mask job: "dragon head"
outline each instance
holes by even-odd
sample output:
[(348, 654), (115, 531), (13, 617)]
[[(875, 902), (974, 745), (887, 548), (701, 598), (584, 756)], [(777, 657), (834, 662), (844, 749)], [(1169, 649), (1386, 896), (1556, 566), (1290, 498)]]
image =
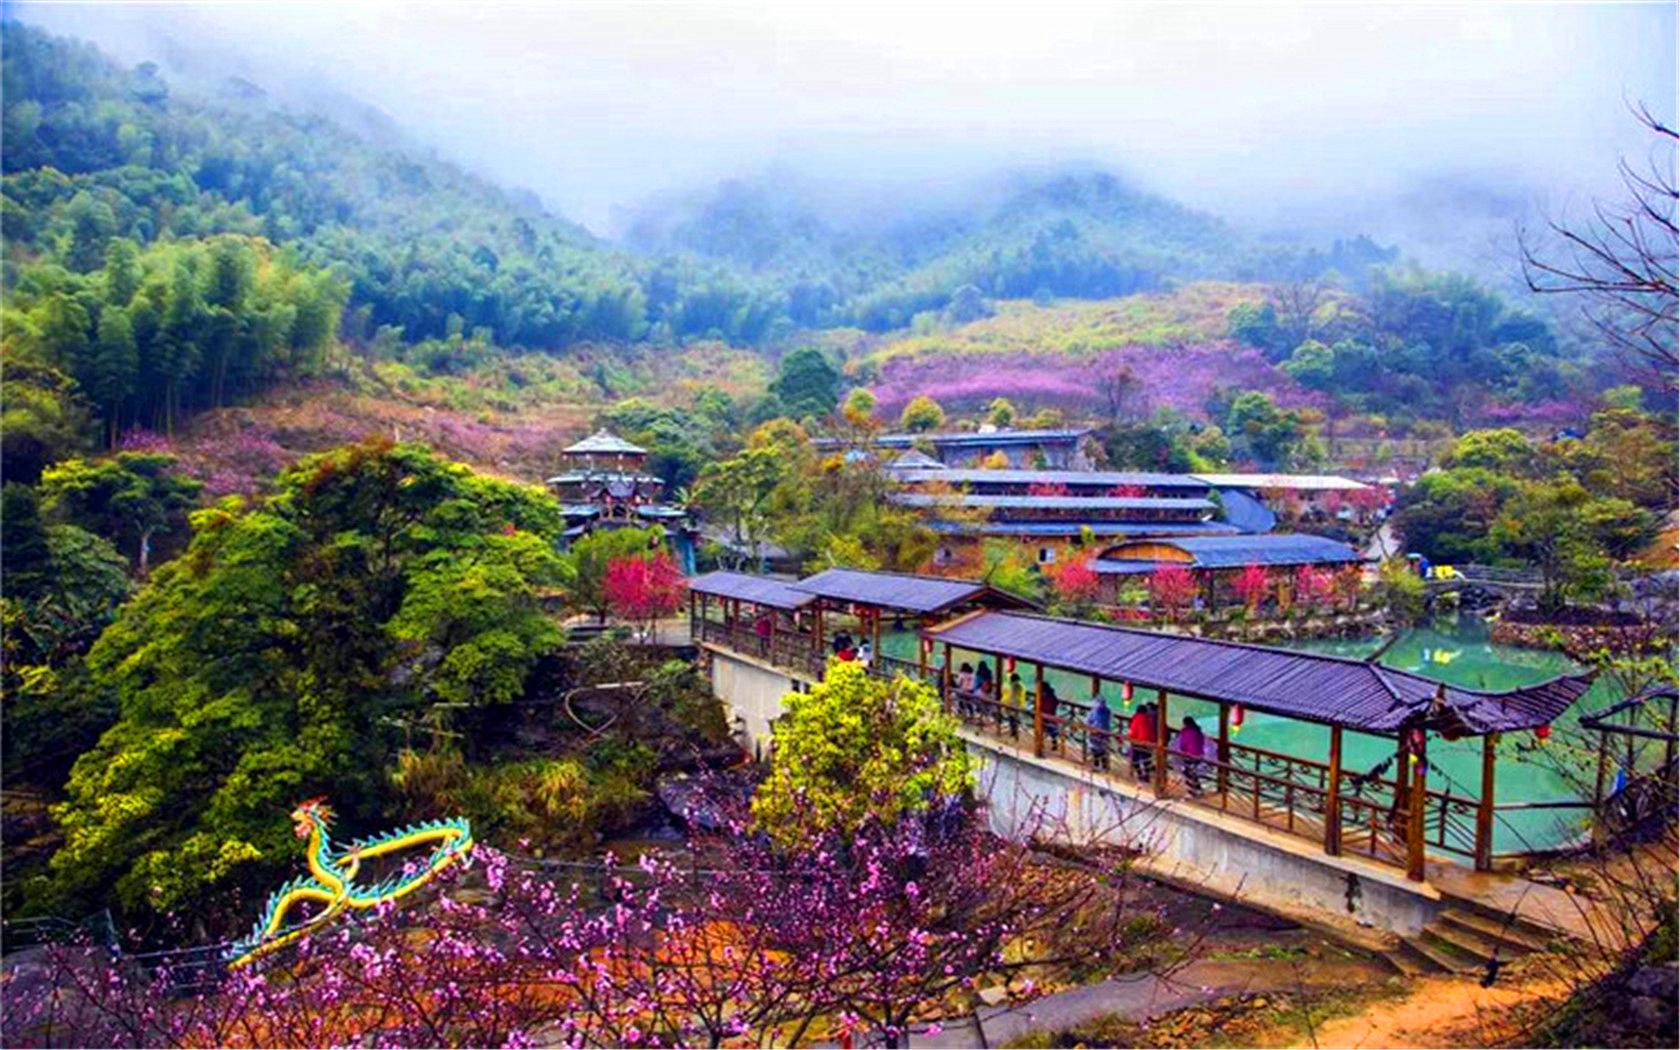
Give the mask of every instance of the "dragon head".
[(326, 830), (333, 820), (334, 812), (325, 802), (325, 796), (318, 796), (301, 802), (292, 812), (291, 817), (295, 823), (295, 833), (298, 838), (305, 838), (315, 829)]

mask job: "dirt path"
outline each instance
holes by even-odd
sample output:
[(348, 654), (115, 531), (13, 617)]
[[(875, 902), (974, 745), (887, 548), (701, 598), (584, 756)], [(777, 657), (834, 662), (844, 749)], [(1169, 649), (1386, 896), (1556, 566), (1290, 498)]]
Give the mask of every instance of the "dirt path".
[(1509, 1045), (1522, 1034), (1522, 1024), (1536, 1006), (1564, 991), (1554, 981), (1536, 980), (1483, 987), (1475, 980), (1443, 975), (1415, 979), (1403, 998), (1375, 1001), (1357, 1014), (1332, 1019), (1318, 1026), (1315, 1040), (1295, 1043), (1297, 1047), (1400, 1048)]

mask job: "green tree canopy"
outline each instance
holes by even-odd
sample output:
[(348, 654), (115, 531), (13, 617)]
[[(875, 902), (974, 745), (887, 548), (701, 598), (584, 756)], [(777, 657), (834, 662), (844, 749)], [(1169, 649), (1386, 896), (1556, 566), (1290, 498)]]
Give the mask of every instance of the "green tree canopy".
[(121, 716), (71, 772), (67, 801), (55, 811), (66, 838), (51, 864), (56, 898), (107, 899), (112, 890), (129, 908), (210, 907), (215, 889), (254, 884), (293, 859), (295, 848), (285, 814), (300, 797), (327, 793), (351, 823), (375, 816), (388, 785), (383, 767), (401, 738), (391, 719), (409, 717), (434, 701), (483, 706), (518, 697), (535, 662), (559, 644), (562, 633), (541, 608), (537, 593), (560, 577), (556, 543), (563, 524), (555, 499), (538, 489), (482, 476), (418, 447), (371, 442), (308, 458), (281, 474), (272, 497), (249, 507), (234, 499), (194, 515), (195, 536), (185, 555), (161, 567), (87, 656), (92, 685), (117, 697)]
[(1511, 428), (1471, 431), (1459, 437), (1442, 461), (1443, 466), (1473, 468), (1479, 467), (1506, 474), (1525, 475), (1535, 467), (1536, 449), (1521, 432)]
[(770, 392), (778, 398), (785, 412), (791, 417), (824, 416), (832, 412), (839, 403), (838, 391), (840, 376), (821, 351), (810, 347), (794, 349), (782, 359), (778, 376), (770, 383)]
[(900, 424), (903, 429), (915, 433), (923, 433), (937, 430), (944, 423), (945, 413), (942, 407), (935, 400), (925, 395), (920, 395), (908, 402), (901, 414)]
[(148, 573), (153, 536), (170, 531), (184, 520), (186, 510), (195, 503), (203, 483), (175, 471), (176, 457), (164, 453), (124, 452), (101, 460), (67, 460), (47, 470), (42, 479), (43, 507), (130, 550), (140, 573)]
[(3, 656), (0, 660), (0, 685), (6, 696), (0, 733), (6, 778), (57, 786), (69, 769), (70, 762), (108, 727), (114, 712), (102, 696), (82, 690), (80, 656), (113, 618), (131, 589), (126, 560), (108, 541), (73, 525), (43, 522), (34, 489), (10, 482), (0, 497), (0, 545), (5, 561)]
[(754, 796), (752, 809), (756, 825), (778, 842), (793, 848), (834, 833), (843, 836), (872, 821), (892, 824), (904, 815), (960, 793), (970, 784), (970, 761), (955, 733), (955, 722), (943, 710), (932, 687), (901, 676), (887, 682), (870, 677), (858, 663), (834, 661), (824, 680), (807, 693), (784, 696), (785, 715), (775, 724), (773, 768)]
[(1017, 416), (1017, 409), (1007, 398), (999, 397), (992, 400), (988, 407), (987, 421), (994, 426), (1003, 429), (1012, 428)]

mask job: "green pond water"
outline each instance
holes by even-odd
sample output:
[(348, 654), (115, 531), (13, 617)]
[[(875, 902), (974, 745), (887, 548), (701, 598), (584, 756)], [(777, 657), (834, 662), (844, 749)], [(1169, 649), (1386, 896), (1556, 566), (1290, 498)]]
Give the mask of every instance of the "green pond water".
[[(1562, 654), (1490, 643), (1485, 623), (1472, 617), (1407, 632), (1381, 656), (1381, 664), (1459, 686), (1496, 691), (1531, 684), (1580, 669)], [(1542, 745), (1530, 731), (1506, 735), (1500, 745), (1496, 771), (1496, 799), (1502, 803), (1577, 799), (1590, 789), (1592, 772), (1574, 730), (1577, 709), (1593, 711), (1614, 701), (1609, 683), (1600, 681), (1573, 709), (1557, 719), (1551, 739)], [(1495, 852), (1547, 848), (1575, 840), (1585, 828), (1585, 810), (1500, 811), (1495, 826)], [(1249, 711), (1234, 742), (1323, 762), (1328, 758), (1329, 728)], [(1480, 793), (1481, 738), (1450, 742), (1432, 736), (1429, 741), (1428, 787), (1474, 798)], [(1392, 740), (1345, 732), (1342, 763), (1348, 771), (1365, 772), (1394, 754)], [(1217, 732), (1218, 709), (1216, 704), (1175, 696), (1169, 700), (1169, 715), (1175, 727), (1187, 713), (1211, 735)], [(1382, 641), (1375, 638), (1294, 643), (1291, 648), (1365, 659)], [(1046, 676), (1063, 698), (1085, 701), (1089, 694), (1089, 678), (1050, 670)], [(883, 636), (884, 653), (914, 661), (917, 638), (910, 631)], [(1104, 690), (1117, 714), (1121, 709), (1118, 685), (1105, 684)], [(976, 655), (958, 650), (953, 662), (976, 661)]]

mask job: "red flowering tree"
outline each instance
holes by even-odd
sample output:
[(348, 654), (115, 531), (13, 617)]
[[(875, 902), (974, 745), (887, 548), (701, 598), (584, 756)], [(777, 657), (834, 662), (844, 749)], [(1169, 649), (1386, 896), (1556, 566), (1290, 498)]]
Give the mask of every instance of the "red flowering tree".
[(1070, 490), (1066, 484), (1058, 482), (1035, 482), (1028, 485), (1028, 495), (1038, 497), (1066, 497), (1070, 496)]
[(1180, 565), (1169, 564), (1160, 567), (1150, 574), (1148, 585), (1152, 603), (1158, 611), (1164, 611), (1169, 620), (1176, 621), (1184, 609), (1193, 602), (1197, 587), (1194, 576), (1190, 570)]
[(1052, 568), (1047, 572), (1060, 611), (1076, 615), (1087, 613), (1097, 600), (1101, 579), (1088, 560), (1070, 560)]
[(1245, 605), (1251, 615), (1255, 613), (1266, 596), (1270, 585), (1270, 576), (1265, 568), (1257, 564), (1249, 564), (1233, 580), (1233, 589)]
[(1345, 498), (1346, 505), (1352, 509), (1361, 523), (1368, 523), (1372, 517), (1392, 503), (1393, 495), (1389, 489), (1379, 485), (1367, 485), (1361, 488), (1349, 491)]
[(1301, 566), (1295, 572), (1294, 587), (1297, 603), (1310, 608), (1320, 608), (1329, 604), (1335, 589), (1335, 579), (1329, 571), (1308, 566)]
[(608, 563), (603, 586), (608, 605), (616, 615), (641, 627), (644, 632), (650, 631), (657, 620), (675, 613), (680, 606), (688, 581), (663, 549), (643, 555), (615, 558)]

